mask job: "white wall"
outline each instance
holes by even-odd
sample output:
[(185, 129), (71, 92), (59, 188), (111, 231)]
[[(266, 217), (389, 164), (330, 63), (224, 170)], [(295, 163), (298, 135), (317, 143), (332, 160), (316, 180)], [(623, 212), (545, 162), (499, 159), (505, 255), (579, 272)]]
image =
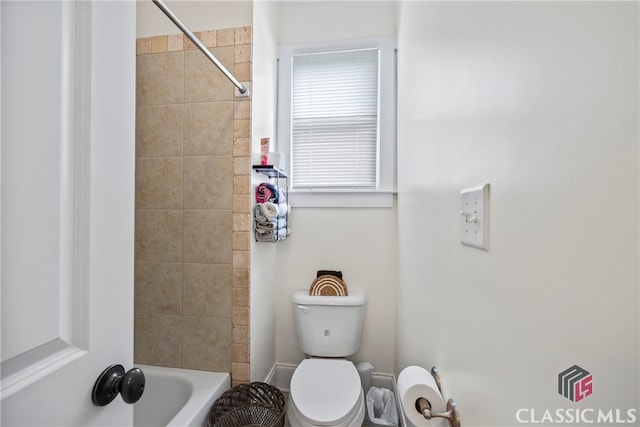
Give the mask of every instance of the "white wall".
[[(192, 32), (248, 26), (252, 25), (252, 2), (243, 0), (215, 1), (200, 1), (179, 0), (175, 1), (163, 1), (167, 6)], [(136, 2), (137, 12), (137, 38), (180, 33), (180, 31), (151, 0), (140, 1)]]
[[(638, 2), (404, 2), (399, 15), (399, 128), (398, 165), (399, 281), (397, 295), (396, 373), (409, 364), (440, 367), (446, 392), (458, 402), (464, 426), (519, 426), (514, 414), (520, 408), (534, 408), (540, 418), (546, 409), (568, 408), (623, 409), (639, 407), (638, 251), (639, 185), (638, 117), (639, 65)], [(486, 252), (459, 244), (459, 190), (486, 182), (491, 183), (490, 251)], [(579, 403), (572, 403), (557, 393), (557, 374), (576, 363), (593, 374), (593, 394)]]
[[(276, 266), (276, 255), (277, 245), (269, 243), (256, 243), (252, 235), (251, 249), (250, 329), (250, 370), (250, 379), (256, 381), (264, 381), (276, 361), (276, 300), (278, 285)], [(278, 9), (277, 2), (254, 2), (253, 19), (253, 68), (252, 111), (252, 151), (257, 161), (260, 150), (260, 137), (275, 137), (276, 68)], [(255, 172), (252, 176), (252, 188), (268, 178)], [(255, 198), (252, 196), (252, 208), (255, 204)]]
[(349, 1), (339, 0), (341, 1), (280, 2), (280, 22), (278, 35), (280, 44), (292, 44), (334, 40), (344, 40), (396, 34), (396, 17), (397, 1)]
[(349, 359), (356, 361), (370, 361), (374, 366), (376, 372), (393, 372), (396, 274), (396, 211), (391, 208), (342, 208), (330, 209), (294, 208), (291, 218), (292, 233), (288, 240), (279, 244), (277, 265), (280, 284), (278, 292), (277, 343), (277, 361), (284, 363), (297, 363), (304, 357), (298, 346), (293, 320), (292, 294), (296, 290), (308, 289), (319, 269), (341, 270), (350, 291), (365, 292), (367, 299), (364, 328), (360, 351)]
[[(293, 208), (290, 218), (292, 233), (288, 240), (277, 244), (277, 276), (279, 281), (277, 299), (277, 362), (298, 363), (303, 357), (298, 345), (293, 322), (293, 308), (290, 298), (295, 290), (308, 289), (319, 269), (341, 270), (350, 290), (365, 292), (368, 297), (363, 335), (360, 351), (350, 359), (357, 361), (370, 361), (374, 366), (376, 372), (393, 372), (396, 274), (396, 207), (385, 209), (363, 208)], [(396, 4), (392, 2), (340, 2), (281, 3), (279, 22), (279, 44), (291, 44), (357, 38), (396, 34)]]

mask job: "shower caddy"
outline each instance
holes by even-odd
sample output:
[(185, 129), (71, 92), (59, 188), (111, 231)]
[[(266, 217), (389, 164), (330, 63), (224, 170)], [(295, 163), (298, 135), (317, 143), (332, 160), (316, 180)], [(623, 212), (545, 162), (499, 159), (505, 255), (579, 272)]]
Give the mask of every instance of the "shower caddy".
[[(288, 174), (281, 169), (273, 165), (252, 165), (253, 170), (268, 177), (272, 183), (273, 183), (279, 188), (283, 189), (285, 195), (285, 199), (288, 204), (289, 190), (289, 178)], [(287, 236), (284, 240), (288, 237), (289, 231), (289, 208), (284, 216), (287, 226)], [(285, 186), (283, 187), (280, 186), (280, 181), (282, 178), (285, 182)], [(274, 242), (280, 241), (279, 239)]]

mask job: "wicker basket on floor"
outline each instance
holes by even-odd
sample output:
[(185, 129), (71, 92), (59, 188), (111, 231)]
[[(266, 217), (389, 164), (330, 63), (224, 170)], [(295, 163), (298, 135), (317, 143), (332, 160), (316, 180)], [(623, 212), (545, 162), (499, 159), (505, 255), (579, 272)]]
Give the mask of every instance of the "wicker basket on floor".
[(275, 387), (262, 382), (253, 382), (248, 384), (241, 384), (223, 393), (215, 402), (210, 409), (208, 419), (208, 427), (238, 427), (249, 426), (280, 427), (284, 426), (285, 402), (283, 394)]
[(251, 405), (237, 408), (228, 412), (213, 423), (211, 427), (282, 427), (284, 424), (284, 411), (280, 411), (274, 408), (260, 405)]

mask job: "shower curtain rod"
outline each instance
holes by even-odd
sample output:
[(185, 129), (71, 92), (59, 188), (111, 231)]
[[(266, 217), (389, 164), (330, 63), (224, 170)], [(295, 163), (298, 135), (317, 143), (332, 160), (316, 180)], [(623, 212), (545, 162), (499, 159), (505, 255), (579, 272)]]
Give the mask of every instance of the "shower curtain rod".
[(238, 89), (240, 93), (244, 95), (247, 91), (247, 88), (240, 83), (228, 70), (209, 50), (196, 35), (191, 32), (169, 8), (164, 4), (162, 0), (152, 0), (172, 22), (203, 52), (217, 67)]

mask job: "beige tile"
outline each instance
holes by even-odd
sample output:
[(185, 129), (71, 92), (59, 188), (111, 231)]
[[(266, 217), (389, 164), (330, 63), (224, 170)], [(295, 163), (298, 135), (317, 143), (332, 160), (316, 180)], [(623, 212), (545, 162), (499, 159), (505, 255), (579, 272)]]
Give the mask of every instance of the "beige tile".
[(249, 285), (249, 278), (250, 274), (248, 269), (234, 269), (233, 272), (233, 287), (248, 287)]
[[(236, 74), (237, 78), (242, 82), (246, 82), (251, 84), (253, 77), (253, 67), (252, 63), (236, 63), (235, 66)], [(252, 94), (249, 92), (249, 98), (252, 99)]]
[(249, 175), (252, 170), (251, 161), (251, 157), (247, 156), (234, 156), (234, 175), (236, 176), (245, 175)]
[(184, 262), (195, 263), (203, 263), (230, 264), (232, 261), (232, 251), (231, 247), (232, 241), (232, 216), (231, 212), (225, 211), (196, 211), (186, 210), (184, 214)]
[(136, 91), (137, 105), (149, 105), (172, 104), (180, 103), (184, 101), (184, 52), (169, 52), (167, 53), (162, 53), (137, 56)]
[(232, 332), (232, 342), (235, 343), (245, 344), (249, 344), (250, 338), (250, 331), (248, 326), (233, 325)]
[(155, 210), (136, 210), (135, 227), (135, 257), (137, 261), (174, 262), (178, 262), (182, 261), (182, 252), (183, 248), (182, 235), (183, 211)]
[(208, 317), (183, 317), (183, 368), (224, 372), (228, 372), (231, 367), (231, 339), (232, 329), (230, 320)]
[(150, 36), (145, 38), (138, 38), (136, 41), (136, 54), (139, 55), (151, 53), (152, 49), (152, 44)]
[(233, 231), (251, 231), (251, 217), (249, 213), (233, 213)]
[(251, 186), (250, 183), (250, 175), (239, 175), (233, 177), (233, 194), (249, 194)]
[(232, 321), (234, 326), (249, 326), (249, 308), (245, 307), (233, 306), (232, 309)]
[(234, 76), (241, 82), (248, 82), (252, 81), (252, 64), (248, 62), (244, 63), (235, 63), (235, 71)]
[(251, 27), (247, 26), (248, 27), (239, 27), (234, 29), (235, 43), (236, 45), (245, 44), (251, 44), (252, 40), (252, 36)]
[(135, 315), (135, 334), (134, 357), (135, 362), (141, 364), (147, 364), (170, 367), (182, 367), (182, 318), (179, 316), (161, 315)]
[(249, 363), (250, 361), (249, 344), (232, 344), (232, 362), (239, 363)]
[(198, 156), (231, 155), (233, 152), (233, 107), (232, 102), (208, 102), (204, 103), (185, 104), (184, 156)]
[(250, 247), (250, 232), (238, 232), (234, 231), (233, 234), (233, 247), (232, 247), (234, 251), (249, 251)]
[(248, 63), (252, 62), (252, 45), (235, 45), (235, 52), (234, 59), (236, 64), (243, 63)]
[(232, 206), (233, 174), (233, 160), (232, 156), (210, 156), (206, 157), (184, 157), (184, 205), (185, 209), (207, 209), (230, 210)]
[(232, 287), (232, 305), (240, 307), (248, 307), (250, 302), (249, 297), (249, 287)]
[(135, 267), (135, 314), (165, 314), (182, 315), (182, 264), (178, 263), (166, 263), (136, 262)]
[(251, 122), (249, 119), (238, 119), (233, 121), (233, 138), (250, 138), (250, 134)]
[[(221, 71), (204, 55), (199, 51), (185, 51), (185, 98), (186, 102), (230, 101), (234, 99), (234, 92), (235, 88)], [(217, 47), (210, 50), (222, 64), (233, 74), (234, 72), (234, 47)]]
[(237, 250), (236, 251), (234, 247), (233, 254), (233, 265), (232, 263), (234, 269), (244, 269), (250, 267), (250, 252), (247, 250)]
[(137, 209), (181, 209), (183, 204), (183, 157), (168, 157), (166, 158), (140, 158), (136, 160), (136, 176), (135, 180), (136, 194), (135, 204)]
[[(249, 381), (249, 268), (251, 232), (250, 202), (251, 182), (251, 102), (245, 98), (235, 102), (234, 88), (216, 67), (180, 34), (137, 40), (137, 53), (146, 53), (138, 59), (137, 91), (136, 140), (137, 169), (136, 186), (136, 348), (136, 362), (219, 371), (234, 371), (233, 384)], [(199, 37), (241, 82), (251, 81), (252, 68), (251, 27), (199, 32)], [(180, 169), (184, 180), (182, 194), (178, 188)], [(186, 156), (179, 168), (175, 157)], [(184, 317), (170, 315), (166, 313), (182, 313)], [(177, 204), (177, 199), (183, 199), (183, 207)], [(156, 210), (168, 208), (179, 210)]]
[(235, 28), (230, 28), (228, 29), (223, 29), (217, 30), (217, 46), (233, 46), (235, 42)]
[(168, 51), (180, 51), (184, 50), (183, 34), (174, 34), (168, 36)]
[(136, 157), (162, 157), (181, 156), (183, 152), (183, 133), (184, 107), (181, 103), (171, 105), (147, 106), (138, 107), (136, 117)]
[(230, 265), (220, 264), (184, 264), (183, 284), (184, 300), (184, 306), (183, 311), (184, 315), (201, 316), (206, 316), (230, 319), (231, 315), (232, 293), (232, 270)]
[(234, 119), (251, 119), (251, 101), (234, 101)]
[[(184, 35), (183, 34), (183, 38), (184, 50), (194, 50), (198, 49), (197, 47), (191, 40), (188, 36)], [(201, 33), (199, 32), (193, 32), (194, 35), (199, 39), (200, 39)]]
[(168, 36), (164, 35), (160, 36), (155, 36), (151, 38), (151, 49), (152, 53), (160, 53), (167, 52), (168, 50)]
[(218, 46), (217, 45), (217, 32), (216, 30), (213, 30), (209, 31), (205, 31), (201, 32), (201, 40), (204, 45), (209, 48)]
[(251, 145), (250, 138), (234, 138), (233, 143), (233, 155), (238, 157), (242, 156), (247, 157), (251, 157)]
[(249, 381), (249, 363), (237, 363), (235, 362), (231, 364), (231, 378), (234, 385), (245, 383)]
[(248, 194), (234, 194), (232, 198), (233, 198), (233, 213), (250, 213), (250, 198)]

